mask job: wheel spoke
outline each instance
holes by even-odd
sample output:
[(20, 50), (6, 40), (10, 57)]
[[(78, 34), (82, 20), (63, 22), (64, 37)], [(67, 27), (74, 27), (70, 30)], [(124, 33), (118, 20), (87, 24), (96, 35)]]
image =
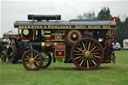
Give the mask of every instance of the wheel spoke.
[(85, 52), (86, 50), (86, 48), (83, 42), (82, 45), (83, 45)]
[(40, 57), (38, 57), (34, 60), (39, 61), (40, 59)]
[(91, 61), (96, 65), (96, 62), (92, 59)]
[(40, 58), (34, 60), (35, 62), (39, 62), (40, 60)]
[(82, 56), (79, 56), (74, 59), (77, 59), (81, 57)]
[(26, 58), (30, 59), (31, 58), (27, 55), (26, 54)]
[(83, 50), (77, 47), (77, 49), (81, 51), (82, 53), (83, 51)]
[(101, 50), (99, 48), (95, 50), (92, 51), (95, 52)]
[(33, 58), (35, 59), (39, 56), (37, 55)]
[(89, 51), (92, 52), (96, 47), (96, 46)]
[(34, 64), (37, 66), (39, 66), (39, 63), (35, 62)]
[(85, 57), (81, 57), (78, 61), (79, 62)]
[(98, 60), (96, 58), (92, 56), (92, 59), (96, 61)]
[(90, 41), (88, 48), (88, 52), (89, 51), (91, 43)]
[(100, 54), (98, 53), (90, 53), (93, 55)]
[(82, 54), (74, 54), (77, 55), (84, 55)]
[(84, 59), (83, 59), (80, 64), (81, 66), (83, 63)]
[(89, 61), (87, 59), (87, 68), (89, 68)]
[(100, 56), (92, 55), (97, 58), (102, 58)]
[(94, 55), (90, 54), (90, 58), (93, 58), (93, 56)]
[(31, 52), (31, 58), (33, 58), (33, 52)]
[(29, 60), (24, 62), (27, 64), (30, 63)]

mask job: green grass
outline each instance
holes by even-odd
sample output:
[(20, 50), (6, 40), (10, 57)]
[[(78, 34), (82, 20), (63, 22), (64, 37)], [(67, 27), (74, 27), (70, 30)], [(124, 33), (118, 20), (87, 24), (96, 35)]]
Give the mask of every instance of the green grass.
[(61, 62), (52, 63), (49, 67), (50, 68), (45, 69), (41, 69), (38, 71), (28, 71), (24, 69), (22, 64), (21, 63), (15, 64), (10, 64), (7, 62), (1, 62), (0, 60), (0, 85), (128, 85), (128, 50), (123, 50), (119, 51), (116, 51), (116, 64), (111, 63), (107, 64), (101, 64), (99, 68), (96, 70), (85, 71), (81, 70), (77, 70), (74, 64), (68, 64)]

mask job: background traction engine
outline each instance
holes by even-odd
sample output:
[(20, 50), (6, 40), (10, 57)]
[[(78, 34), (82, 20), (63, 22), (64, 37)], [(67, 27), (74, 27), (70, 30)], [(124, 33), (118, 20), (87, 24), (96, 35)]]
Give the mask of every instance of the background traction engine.
[[(8, 55), (8, 49), (11, 49), (9, 47), (12, 47), (10, 45), (12, 45), (10, 44), (12, 42), (13, 39), (16, 39), (17, 36), (17, 33), (10, 31), (3, 34), (3, 37), (2, 38), (0, 38), (0, 57), (2, 62), (5, 62), (6, 61), (6, 59), (9, 55)], [(10, 60), (7, 60), (10, 61)], [(10, 44), (10, 45), (9, 44)], [(9, 58), (8, 59), (9, 59)]]
[[(17, 21), (14, 23), (14, 27), (18, 29), (18, 37), (15, 42), (18, 43), (12, 46), (15, 46), (17, 50), (17, 54), (14, 56), (21, 56), (18, 58), (22, 58), (24, 68), (28, 70), (37, 70), (41, 67), (43, 68), (47, 68), (51, 63), (51, 61), (56, 62), (56, 60), (61, 62), (64, 60), (65, 63), (74, 63), (75, 66), (80, 69), (85, 70), (90, 70), (95, 69), (102, 63), (110, 63), (112, 59), (115, 63), (115, 58), (111, 43), (115, 40), (114, 39), (113, 31), (116, 27), (116, 23), (113, 21), (96, 21), (76, 20), (64, 21), (60, 21), (61, 17), (60, 15), (28, 15), (28, 19), (33, 21)], [(51, 20), (56, 20), (54, 21), (49, 21)]]

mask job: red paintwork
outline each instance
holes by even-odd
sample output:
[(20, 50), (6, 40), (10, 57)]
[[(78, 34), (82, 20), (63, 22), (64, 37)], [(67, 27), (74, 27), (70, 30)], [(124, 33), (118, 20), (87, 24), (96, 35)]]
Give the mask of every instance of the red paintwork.
[(118, 22), (117, 17), (112, 17), (109, 19), (113, 21), (114, 19), (117, 24)]

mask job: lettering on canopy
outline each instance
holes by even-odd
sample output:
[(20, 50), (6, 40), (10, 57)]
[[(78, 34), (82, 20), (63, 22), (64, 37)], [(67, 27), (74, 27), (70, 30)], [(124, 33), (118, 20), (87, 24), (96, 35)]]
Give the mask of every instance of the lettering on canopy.
[(40, 26), (36, 25), (20, 25), (15, 28), (24, 29), (115, 29), (115, 26), (81, 26), (75, 25), (77, 26), (63, 25), (44, 25)]

